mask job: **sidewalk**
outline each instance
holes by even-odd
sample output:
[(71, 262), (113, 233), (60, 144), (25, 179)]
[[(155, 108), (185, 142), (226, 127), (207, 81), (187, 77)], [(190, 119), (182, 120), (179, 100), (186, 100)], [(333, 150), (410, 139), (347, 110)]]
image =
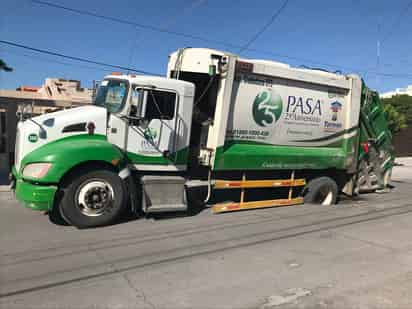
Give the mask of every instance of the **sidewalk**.
[(408, 167), (412, 167), (412, 157), (398, 157), (400, 158), (396, 158), (395, 163), (400, 164), (401, 164)]
[(9, 192), (10, 190), (10, 186), (8, 185), (0, 185), (0, 192)]

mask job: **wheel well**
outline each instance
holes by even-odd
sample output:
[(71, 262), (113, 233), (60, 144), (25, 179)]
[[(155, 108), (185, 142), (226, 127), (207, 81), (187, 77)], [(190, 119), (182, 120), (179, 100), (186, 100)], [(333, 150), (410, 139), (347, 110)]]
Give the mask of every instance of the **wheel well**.
[(317, 178), (326, 176), (327, 177), (331, 178), (336, 183), (338, 187), (338, 191), (340, 192), (346, 183), (348, 179), (348, 174), (344, 171), (333, 169), (329, 169), (327, 170), (319, 170), (307, 172), (305, 172), (303, 177), (305, 178), (307, 183), (312, 180)]
[(71, 177), (76, 174), (79, 174), (86, 171), (95, 170), (101, 169), (110, 170), (114, 172), (118, 172), (118, 170), (112, 165), (106, 162), (102, 161), (87, 161), (79, 164), (73, 167), (63, 176), (58, 185), (58, 191), (57, 191), (54, 199), (53, 206), (49, 213), (52, 219), (53, 216), (52, 222), (58, 221), (59, 222), (65, 222), (65, 224), (70, 223), (66, 219), (62, 217), (61, 213), (57, 210), (64, 193), (62, 189), (68, 182)]
[(71, 168), (62, 178), (59, 183), (59, 188), (64, 187), (67, 183), (67, 182), (73, 175), (89, 171), (96, 170), (109, 170), (114, 172), (118, 172), (118, 169), (112, 165), (104, 161), (87, 161), (79, 164)]

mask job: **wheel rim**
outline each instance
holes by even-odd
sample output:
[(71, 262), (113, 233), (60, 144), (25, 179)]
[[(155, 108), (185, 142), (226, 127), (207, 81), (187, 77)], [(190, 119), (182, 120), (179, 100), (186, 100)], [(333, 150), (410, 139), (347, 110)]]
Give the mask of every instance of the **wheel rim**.
[(333, 201), (333, 192), (327, 187), (324, 187), (320, 188), (316, 196), (315, 201), (317, 203), (323, 205), (331, 205)]
[(322, 205), (326, 205), (327, 206), (332, 204), (333, 194), (330, 190), (329, 192), (326, 196), (322, 203)]
[(114, 192), (113, 188), (110, 183), (104, 180), (98, 179), (89, 180), (81, 185), (77, 191), (75, 201), (76, 206), (84, 215), (94, 217), (102, 215), (113, 207), (114, 196)]

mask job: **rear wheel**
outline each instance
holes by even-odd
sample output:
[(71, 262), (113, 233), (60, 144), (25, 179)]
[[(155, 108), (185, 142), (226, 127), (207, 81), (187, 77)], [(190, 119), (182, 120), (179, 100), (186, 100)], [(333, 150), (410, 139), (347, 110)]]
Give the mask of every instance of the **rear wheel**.
[(321, 177), (313, 179), (307, 184), (304, 197), (304, 202), (307, 203), (326, 205), (331, 205), (336, 204), (338, 193), (338, 187), (336, 183), (332, 178), (324, 176), (325, 177)]
[(95, 227), (113, 223), (119, 216), (124, 208), (126, 190), (121, 178), (114, 172), (107, 170), (102, 170), (98, 171), (88, 171), (82, 172), (80, 176), (73, 176), (67, 181), (67, 185), (60, 206), (61, 213), (64, 218), (73, 225), (79, 228)]

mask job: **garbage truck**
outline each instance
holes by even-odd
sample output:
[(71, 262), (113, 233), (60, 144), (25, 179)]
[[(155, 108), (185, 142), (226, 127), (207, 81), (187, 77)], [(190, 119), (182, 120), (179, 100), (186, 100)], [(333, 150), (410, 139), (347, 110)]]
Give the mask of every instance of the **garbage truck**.
[(193, 204), (211, 206), (214, 213), (266, 207), (292, 205), (305, 203), (336, 204), (341, 193), (351, 197), (363, 191), (374, 191), (388, 186), (394, 161), (393, 149), (385, 115), (377, 93), (367, 88), (362, 79), (353, 73), (348, 75), (303, 67), (294, 67), (274, 61), (246, 59), (227, 52), (204, 48), (182, 48), (170, 54), (166, 77), (114, 73), (107, 76), (101, 81), (92, 104), (33, 117), (24, 114), (16, 129), (15, 164), (12, 171), (16, 198), (29, 208), (47, 212), (52, 216), (60, 216), (66, 223), (82, 228), (112, 224), (126, 209), (135, 213), (158, 213), (190, 210)]

